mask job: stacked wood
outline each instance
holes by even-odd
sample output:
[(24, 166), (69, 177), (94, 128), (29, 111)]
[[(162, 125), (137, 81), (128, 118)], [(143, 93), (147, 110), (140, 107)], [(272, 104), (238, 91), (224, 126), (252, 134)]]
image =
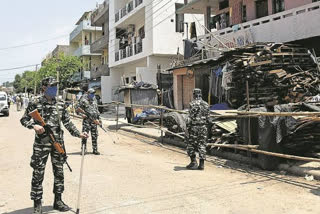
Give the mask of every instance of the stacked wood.
[(227, 85), (232, 88), (228, 91), (229, 95), (229, 102), (234, 109), (246, 104), (246, 80), (249, 84), (249, 100), (251, 105), (268, 104), (281, 104), (302, 102), (308, 100), (319, 93), (319, 73), (317, 65), (308, 50), (297, 45), (281, 44), (259, 44), (237, 49), (224, 54), (224, 59), (232, 64), (228, 69), (233, 71), (232, 76), (232, 82)]
[(289, 154), (295, 154), (300, 155), (311, 154), (320, 152), (320, 120), (307, 119), (303, 118), (298, 118), (297, 123), (294, 133), (286, 137), (282, 140), (281, 145), (284, 151)]

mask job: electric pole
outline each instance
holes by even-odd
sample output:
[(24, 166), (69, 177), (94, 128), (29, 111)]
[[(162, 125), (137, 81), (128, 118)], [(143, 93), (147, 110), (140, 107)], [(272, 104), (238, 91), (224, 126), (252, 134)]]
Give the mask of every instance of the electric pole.
[[(34, 82), (35, 80), (34, 87), (34, 96), (36, 96), (36, 89), (37, 91), (36, 85), (37, 83), (36, 78), (35, 76)], [(38, 64), (37, 63), (35, 73), (37, 73), (38, 68)]]

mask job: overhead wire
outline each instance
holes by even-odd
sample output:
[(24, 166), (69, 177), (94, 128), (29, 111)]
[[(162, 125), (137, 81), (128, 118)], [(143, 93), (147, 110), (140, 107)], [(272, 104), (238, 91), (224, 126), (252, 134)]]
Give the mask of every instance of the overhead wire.
[(0, 48), (0, 51), (6, 50), (19, 48), (24, 47), (31, 46), (37, 44), (39, 44), (54, 40), (64, 37), (68, 36), (70, 34), (66, 34), (64, 35), (59, 36), (49, 39), (43, 40), (36, 42), (23, 44), (19, 45), (6, 47), (4, 48)]
[(33, 67), (38, 65), (40, 64), (35, 64), (31, 65), (28, 65), (17, 67), (10, 68), (0, 69), (0, 71), (7, 71), (20, 69), (24, 68)]

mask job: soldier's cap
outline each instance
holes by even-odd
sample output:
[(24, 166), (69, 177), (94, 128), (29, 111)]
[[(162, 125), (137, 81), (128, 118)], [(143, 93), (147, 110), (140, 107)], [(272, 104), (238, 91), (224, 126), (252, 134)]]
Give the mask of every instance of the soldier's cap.
[(95, 89), (91, 88), (88, 90), (89, 95), (90, 94), (92, 94), (96, 92)]
[(201, 94), (201, 89), (197, 88), (193, 89), (193, 94)]
[(43, 86), (47, 86), (45, 87), (52, 86), (56, 86), (58, 83), (55, 78), (51, 77), (47, 77), (47, 78), (42, 79), (41, 84)]

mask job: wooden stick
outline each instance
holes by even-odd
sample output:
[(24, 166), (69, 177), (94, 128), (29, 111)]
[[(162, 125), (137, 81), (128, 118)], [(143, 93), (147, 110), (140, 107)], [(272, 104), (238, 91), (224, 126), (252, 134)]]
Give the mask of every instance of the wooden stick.
[(206, 144), (209, 146), (218, 147), (230, 148), (234, 148), (237, 149), (238, 147), (245, 148), (256, 149), (260, 146), (258, 145), (242, 145), (236, 144), (238, 145), (234, 144), (221, 144), (211, 143)]
[(176, 133), (172, 132), (168, 130), (163, 129), (154, 123), (149, 121), (146, 123), (149, 123), (153, 125), (158, 128), (160, 128), (160, 130), (171, 134), (178, 137), (182, 139), (186, 139), (184, 137)]
[[(232, 111), (224, 112), (227, 114), (223, 115), (219, 115), (213, 112), (212, 111), (210, 117), (217, 118), (246, 118), (251, 117), (270, 116), (320, 116), (320, 112), (256, 112), (250, 111), (252, 112), (246, 111), (238, 111), (234, 110), (236, 111)], [(177, 110), (168, 108), (163, 106), (150, 105), (146, 105), (130, 104), (130, 106), (141, 107), (146, 107), (167, 110), (165, 111), (175, 112), (183, 114), (188, 114), (188, 112), (186, 111)], [(114, 102), (114, 104), (124, 105), (124, 103)], [(226, 115), (228, 114), (239, 114), (237, 115)]]
[(278, 157), (281, 158), (296, 160), (305, 161), (309, 161), (320, 162), (320, 159), (316, 158), (312, 158), (299, 156), (290, 155), (278, 153), (271, 152), (260, 150), (254, 149), (246, 146), (242, 146), (236, 145), (238, 146), (232, 145), (227, 145), (215, 144), (215, 147), (233, 148), (235, 148), (235, 147), (240, 150), (243, 150), (265, 155)]

